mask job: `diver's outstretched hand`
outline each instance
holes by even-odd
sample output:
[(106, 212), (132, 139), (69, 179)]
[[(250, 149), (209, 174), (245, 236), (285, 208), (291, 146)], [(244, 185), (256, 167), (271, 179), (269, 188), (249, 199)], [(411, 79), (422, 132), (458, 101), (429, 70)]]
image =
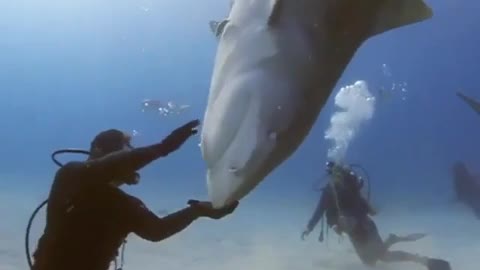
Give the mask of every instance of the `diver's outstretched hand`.
[(170, 153), (177, 150), (187, 139), (193, 135), (197, 134), (198, 130), (197, 129), (201, 121), (197, 120), (193, 120), (182, 126), (176, 129), (162, 141), (162, 144), (164, 144), (166, 148), (166, 153)]
[(375, 216), (378, 215), (378, 209), (374, 208), (371, 206), (370, 205), (369, 213), (371, 216)]
[(307, 229), (303, 231), (301, 235), (301, 240), (305, 240), (305, 238), (309, 235), (311, 231)]
[(217, 220), (222, 218), (230, 214), (238, 207), (239, 203), (240, 202), (236, 201), (231, 204), (224, 207), (218, 209), (214, 208), (210, 202), (194, 200), (190, 200), (189, 199), (188, 204), (196, 210), (199, 216), (212, 218)]
[(423, 233), (412, 233), (414, 234), (405, 235), (407, 236), (400, 237), (403, 241), (407, 242), (408, 241), (416, 241), (421, 239), (427, 236), (427, 234)]

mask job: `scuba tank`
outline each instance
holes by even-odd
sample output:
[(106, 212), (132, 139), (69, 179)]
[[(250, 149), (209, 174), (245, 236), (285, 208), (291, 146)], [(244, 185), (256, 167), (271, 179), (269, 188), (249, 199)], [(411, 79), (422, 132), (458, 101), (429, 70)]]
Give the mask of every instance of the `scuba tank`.
[[(338, 186), (347, 185), (355, 185), (355, 188), (360, 191), (365, 185), (365, 181), (367, 184), (367, 201), (370, 202), (371, 190), (368, 172), (361, 166), (357, 164), (343, 165), (339, 165), (332, 161), (328, 161), (326, 164), (327, 175), (324, 177), (329, 177), (328, 184), (332, 191), (338, 214), (338, 228), (340, 231), (349, 232), (356, 226), (356, 221), (355, 219), (342, 214), (342, 210), (338, 198)], [(322, 217), (321, 230), (318, 240), (322, 243), (324, 239), (325, 221), (325, 217)], [(361, 170), (365, 176), (363, 179), (355, 170), (355, 168)], [(355, 183), (351, 182), (349, 183), (344, 181), (351, 181), (353, 180), (357, 181)], [(327, 227), (327, 234), (328, 232), (328, 225)]]

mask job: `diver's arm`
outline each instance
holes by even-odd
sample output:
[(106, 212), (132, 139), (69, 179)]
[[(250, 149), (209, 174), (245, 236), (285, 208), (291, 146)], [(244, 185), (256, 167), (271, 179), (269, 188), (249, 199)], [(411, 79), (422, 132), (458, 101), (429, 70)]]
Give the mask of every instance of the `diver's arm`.
[(375, 208), (374, 209), (372, 205), (367, 202), (369, 215), (374, 216), (377, 214), (377, 210)]
[(172, 152), (176, 151), (189, 137), (197, 133), (196, 127), (200, 124), (198, 120), (194, 120), (180, 127), (175, 130), (161, 142), (153, 145), (131, 149), (118, 151), (108, 154), (103, 157), (86, 161), (85, 165), (87, 173), (95, 179), (105, 179), (106, 181), (110, 181), (114, 178), (121, 177), (131, 174), (142, 168), (158, 158), (166, 156)]
[(166, 156), (172, 151), (172, 147), (164, 142), (151, 145), (146, 147), (142, 147), (129, 150), (122, 150), (111, 153), (101, 158), (89, 160), (85, 162), (85, 169), (89, 175), (95, 175), (91, 178), (100, 179), (105, 179), (106, 181), (110, 181), (114, 178), (121, 177), (132, 173), (142, 168), (160, 157)]
[(134, 230), (133, 232), (143, 239), (155, 242), (161, 241), (174, 235), (179, 232), (183, 231), (185, 229), (194, 221), (200, 217), (197, 210), (193, 207), (190, 206), (162, 218), (158, 217), (143, 205), (138, 208), (134, 223)]
[(313, 230), (318, 223), (325, 212), (328, 204), (328, 198), (330, 189), (328, 185), (324, 190), (322, 195), (313, 214), (308, 223), (307, 228), (308, 231), (313, 231)]
[(206, 217), (217, 220), (225, 217), (231, 214), (237, 207), (239, 203), (236, 201), (221, 208), (214, 208), (210, 202), (205, 202), (194, 200), (189, 200), (188, 202), (189, 206), (181, 210), (162, 218), (158, 217), (148, 209), (140, 200), (133, 198), (125, 209), (127, 210), (127, 220), (133, 221), (133, 232), (144, 239), (155, 242), (161, 241), (178, 233), (185, 229), (194, 221), (200, 217)]

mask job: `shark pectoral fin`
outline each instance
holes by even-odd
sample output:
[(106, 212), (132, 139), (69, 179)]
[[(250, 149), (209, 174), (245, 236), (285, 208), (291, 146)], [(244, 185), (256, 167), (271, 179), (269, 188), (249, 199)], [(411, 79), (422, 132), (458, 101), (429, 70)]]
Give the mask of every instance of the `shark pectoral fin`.
[(385, 0), (381, 6), (377, 15), (377, 17), (370, 32), (369, 38), (370, 37), (374, 36), (393, 29), (427, 20), (433, 16), (433, 10), (422, 0)]
[(218, 38), (221, 36), (226, 25), (229, 21), (230, 20), (224, 19), (226, 20), (218, 21), (210, 21), (209, 24), (211, 32)]
[(269, 27), (270, 26), (274, 26), (278, 21), (282, 8), (282, 6), (283, 0), (270, 0), (270, 12), (267, 23)]

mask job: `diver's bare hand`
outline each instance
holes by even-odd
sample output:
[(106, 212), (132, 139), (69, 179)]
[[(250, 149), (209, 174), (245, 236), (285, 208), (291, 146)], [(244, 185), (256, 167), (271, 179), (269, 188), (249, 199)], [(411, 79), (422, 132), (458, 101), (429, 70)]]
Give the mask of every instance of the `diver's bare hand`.
[(217, 220), (222, 218), (230, 214), (238, 207), (239, 203), (240, 202), (236, 201), (224, 207), (218, 209), (214, 208), (210, 202), (193, 200), (188, 200), (188, 204), (196, 210), (199, 216), (212, 218)]
[(301, 235), (301, 239), (304, 240), (305, 240), (305, 239), (311, 232), (311, 230), (307, 229), (303, 231)]
[(169, 153), (177, 150), (187, 139), (193, 135), (197, 134), (198, 130), (198, 126), (200, 125), (200, 121), (198, 120), (193, 120), (180, 127), (176, 129), (168, 136), (162, 141), (162, 144), (164, 144), (166, 148), (166, 152)]
[(369, 208), (369, 214), (372, 216), (374, 216), (378, 214), (378, 210), (374, 208), (371, 206)]
[(200, 124), (200, 121), (197, 119), (189, 122), (174, 130), (170, 135), (171, 136), (179, 138), (185, 140), (189, 137), (197, 133), (198, 131), (197, 129)]

